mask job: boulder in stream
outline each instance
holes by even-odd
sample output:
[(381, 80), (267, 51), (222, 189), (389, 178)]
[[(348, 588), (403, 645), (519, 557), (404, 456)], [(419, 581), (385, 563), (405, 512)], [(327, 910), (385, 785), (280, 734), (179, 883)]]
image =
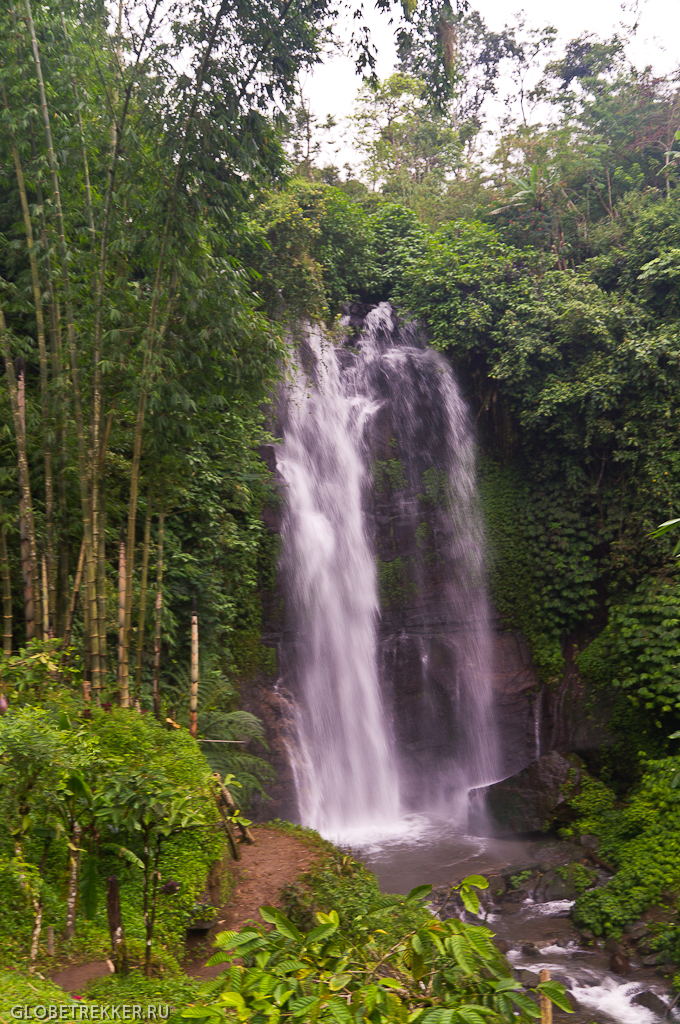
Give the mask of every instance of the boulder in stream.
[(579, 793), (584, 773), (583, 762), (574, 754), (564, 754), (553, 751), (529, 763), (527, 767), (507, 779), (489, 786), (486, 792), (486, 806), (496, 826), (496, 835), (503, 836), (544, 831), (557, 822), (567, 822), (574, 818), (570, 802), (571, 797)]
[(654, 992), (650, 990), (646, 990), (635, 995), (631, 1000), (631, 1004), (642, 1006), (659, 1015), (665, 1016), (668, 1010), (668, 1005)]

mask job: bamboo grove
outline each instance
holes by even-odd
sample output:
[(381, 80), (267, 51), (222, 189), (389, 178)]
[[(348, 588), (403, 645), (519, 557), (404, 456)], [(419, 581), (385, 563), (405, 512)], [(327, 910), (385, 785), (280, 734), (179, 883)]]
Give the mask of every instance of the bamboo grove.
[(164, 575), (164, 532), (181, 495), (190, 518), (185, 482), (196, 474), (196, 448), (201, 448), (205, 475), (216, 455), (242, 468), (262, 431), (260, 406), (277, 372), (283, 347), (275, 329), (256, 308), (247, 275), (233, 255), (247, 238), (246, 212), (256, 192), (282, 172), (282, 155), (271, 120), (272, 102), (289, 100), (299, 69), (317, 59), (319, 29), (327, 10), (324, 1), (242, 4), (236, 13), (225, 4), (117, 5), (112, 19), (103, 7), (10, 0), (0, 14), (1, 47), (0, 330), (3, 361), (1, 567), (3, 594), (3, 649), (6, 655), (27, 642), (53, 642), (63, 661), (74, 648), (82, 651), (85, 697), (100, 702), (109, 694), (127, 708), (138, 697), (147, 635), (153, 627), (154, 706), (159, 712)]

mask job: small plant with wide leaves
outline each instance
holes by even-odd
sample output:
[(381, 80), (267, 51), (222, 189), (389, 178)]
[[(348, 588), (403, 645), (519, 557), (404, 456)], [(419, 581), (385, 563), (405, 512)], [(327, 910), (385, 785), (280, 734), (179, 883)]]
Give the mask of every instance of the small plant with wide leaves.
[[(385, 941), (387, 919), (405, 907), (416, 906), (426, 899), (432, 887), (428, 885), (414, 888), (407, 896), (384, 896), (362, 920), (353, 922), (360, 938), (351, 940), (342, 932), (337, 911), (316, 914), (318, 925), (305, 935), (280, 911), (273, 907), (260, 907), (261, 916), (273, 929), (250, 925), (238, 932), (226, 931), (216, 936), (218, 951), (208, 963), (228, 965), (223, 975), (202, 987), (203, 1004), (185, 1008), (183, 1017), (218, 1022), (229, 1020), (259, 1024), (278, 1024), (279, 1020), (317, 1024), (413, 1024), (513, 1024), (540, 1018), (539, 1007), (514, 979), (510, 968), (491, 941), (493, 933), (484, 927), (471, 925), (454, 918), (442, 922), (433, 916), (389, 946)], [(471, 875), (457, 886), (467, 909), (474, 913), (480, 908), (474, 889), (487, 886), (486, 879)], [(563, 1010), (571, 1012), (563, 986), (555, 982), (543, 982), (532, 991), (546, 995)]]

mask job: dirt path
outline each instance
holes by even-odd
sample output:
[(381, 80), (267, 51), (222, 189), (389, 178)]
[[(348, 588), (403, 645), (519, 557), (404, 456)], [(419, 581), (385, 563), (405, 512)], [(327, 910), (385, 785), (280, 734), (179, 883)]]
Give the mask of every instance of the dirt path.
[(279, 893), (284, 886), (296, 880), (299, 875), (309, 869), (318, 854), (296, 837), (263, 827), (251, 828), (256, 841), (253, 846), (241, 845), (242, 859), (232, 864), (231, 869), (236, 877), (236, 885), (228, 901), (218, 912), (217, 925), (210, 933), (209, 938), (193, 948), (191, 959), (184, 964), (187, 974), (199, 978), (213, 978), (223, 969), (223, 965), (208, 967), (205, 961), (210, 958), (212, 942), (216, 934), (225, 930), (237, 930), (249, 921), (262, 922), (258, 912), (259, 907), (265, 905), (280, 906)]

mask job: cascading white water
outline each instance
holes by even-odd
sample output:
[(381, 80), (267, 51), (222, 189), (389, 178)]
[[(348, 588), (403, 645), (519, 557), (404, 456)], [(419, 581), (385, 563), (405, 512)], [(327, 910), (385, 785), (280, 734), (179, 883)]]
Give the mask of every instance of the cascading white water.
[(399, 784), (380, 692), (376, 663), (375, 620), (379, 610), (375, 563), (369, 544), (363, 512), (363, 493), (366, 477), (362, 448), (362, 420), (369, 410), (370, 401), (347, 392), (334, 347), (324, 344), (320, 332), (310, 332), (308, 342), (315, 360), (315, 381), (311, 386), (302, 372), (288, 404), (284, 441), (276, 465), (285, 482), (286, 512), (282, 532), (286, 576), (297, 633), (297, 667), (299, 678), (297, 755), (293, 760), (302, 822), (326, 834), (334, 834), (350, 825), (370, 825), (390, 822), (400, 816)]
[[(415, 790), (419, 808), (453, 816), (467, 800), (467, 790), (495, 779), (498, 748), (491, 711), (489, 618), (485, 588), (483, 538), (476, 497), (474, 440), (465, 406), (449, 366), (439, 354), (422, 346), (413, 329), (399, 325), (389, 304), (381, 304), (366, 316), (361, 337), (350, 350), (333, 346), (317, 331), (309, 331), (283, 417), (283, 441), (276, 458), (285, 493), (282, 560), (288, 611), (294, 627), (293, 684), (298, 711), (293, 765), (302, 821), (329, 836), (353, 829), (395, 826), (404, 810), (413, 809)], [(380, 614), (375, 559), (367, 517), (372, 420), (389, 409), (404, 475), (404, 488), (398, 497), (398, 517), (404, 530), (414, 537), (423, 520), (423, 487), (439, 493), (428, 520), (435, 567), (436, 606), (418, 626), (419, 696), (409, 727), (418, 742), (403, 742), (403, 716), (383, 655), (378, 651), (377, 621)], [(412, 557), (413, 589), (422, 590), (434, 574), (423, 557)], [(393, 646), (406, 636), (403, 628)]]

